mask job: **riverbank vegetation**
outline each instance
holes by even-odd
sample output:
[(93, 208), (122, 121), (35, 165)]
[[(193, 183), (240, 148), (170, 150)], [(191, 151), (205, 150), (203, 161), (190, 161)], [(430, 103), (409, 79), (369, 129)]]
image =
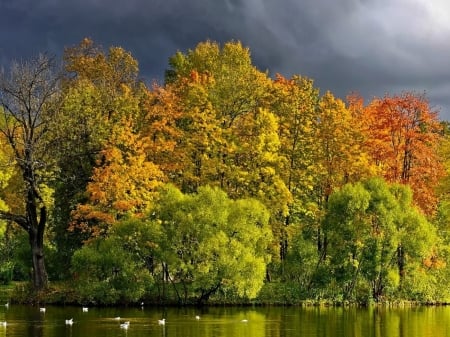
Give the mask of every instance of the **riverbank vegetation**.
[(313, 80), (301, 75), (271, 77), (253, 65), (249, 50), (236, 41), (220, 44), (206, 40), (187, 52), (178, 52), (169, 59), (164, 83), (147, 83), (141, 80), (137, 60), (121, 47), (102, 48), (89, 39), (65, 50), (60, 70), (57, 60), (42, 55), (30, 62), (16, 63), (0, 76), (0, 255), (0, 283), (19, 282), (11, 297), (18, 302), (76, 303), (94, 305), (135, 304), (279, 303), (292, 304), (310, 301), (369, 303), (401, 300), (448, 303), (450, 299), (449, 229), (450, 213), (450, 135), (448, 122), (440, 120), (423, 93), (403, 92), (368, 99), (351, 93), (344, 101), (330, 92), (320, 93)]

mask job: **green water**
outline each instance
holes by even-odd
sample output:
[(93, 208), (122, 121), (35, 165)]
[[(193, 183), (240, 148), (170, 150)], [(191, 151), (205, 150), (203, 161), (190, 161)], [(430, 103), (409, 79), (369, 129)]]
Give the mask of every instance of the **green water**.
[[(199, 310), (192, 308), (185, 309), (171, 308), (89, 308), (88, 312), (83, 312), (82, 307), (59, 307), (47, 306), (44, 314), (38, 307), (11, 305), (7, 308), (0, 306), (0, 321), (7, 321), (7, 326), (0, 326), (0, 336), (55, 337), (69, 336), (74, 337), (104, 337), (108, 336), (147, 337), (294, 337), (306, 336), (313, 337), (319, 336), (372, 337), (386, 336), (393, 337), (450, 337), (450, 307), (397, 308), (393, 309), (381, 308), (362, 309), (352, 308), (329, 308), (267, 307), (245, 308), (241, 307), (221, 308), (214, 307)], [(126, 321), (130, 322), (128, 329), (121, 328), (120, 324)], [(166, 325), (160, 325), (158, 321), (162, 317), (166, 318)], [(64, 320), (73, 318), (73, 325), (66, 325)], [(200, 319), (196, 319), (196, 315), (200, 315)]]

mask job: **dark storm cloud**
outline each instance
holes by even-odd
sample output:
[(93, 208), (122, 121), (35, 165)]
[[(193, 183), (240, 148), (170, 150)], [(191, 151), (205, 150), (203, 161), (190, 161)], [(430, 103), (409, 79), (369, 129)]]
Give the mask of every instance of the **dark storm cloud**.
[(387, 92), (396, 93), (406, 90), (426, 91), (432, 104), (441, 108), (443, 118), (450, 119), (450, 3), (445, 0), (246, 0), (88, 0), (69, 1), (57, 0), (0, 0), (0, 62), (6, 65), (11, 58), (26, 58), (40, 51), (48, 51), (61, 55), (64, 46), (76, 45), (86, 35), (106, 47), (113, 45), (121, 46), (132, 52), (139, 62), (142, 75), (147, 79), (161, 79), (169, 57), (178, 50), (185, 51), (208, 39), (220, 42), (239, 40), (251, 50), (253, 61), (260, 69), (289, 76), (299, 74), (311, 77), (322, 92), (329, 90), (342, 98), (351, 91), (359, 91), (364, 97), (381, 96)]

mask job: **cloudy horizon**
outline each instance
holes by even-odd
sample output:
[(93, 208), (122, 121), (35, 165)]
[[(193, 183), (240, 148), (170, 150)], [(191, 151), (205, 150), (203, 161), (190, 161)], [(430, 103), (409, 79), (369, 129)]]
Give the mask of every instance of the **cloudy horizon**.
[(65, 47), (76, 45), (86, 36), (105, 47), (120, 46), (130, 51), (139, 62), (141, 75), (148, 81), (162, 79), (170, 56), (179, 50), (184, 52), (209, 39), (221, 43), (237, 39), (250, 49), (253, 62), (259, 69), (269, 71), (271, 75), (279, 73), (287, 77), (297, 74), (311, 78), (322, 93), (328, 90), (342, 99), (350, 92), (359, 92), (365, 99), (406, 91), (425, 92), (433, 108), (440, 109), (440, 119), (450, 120), (450, 3), (445, 0), (428, 1), (424, 0), (221, 0), (214, 1), (202, 0), (127, 0), (89, 0), (69, 1), (47, 0), (0, 0), (0, 64), (5, 65), (13, 59), (28, 58), (44, 50), (60, 56)]

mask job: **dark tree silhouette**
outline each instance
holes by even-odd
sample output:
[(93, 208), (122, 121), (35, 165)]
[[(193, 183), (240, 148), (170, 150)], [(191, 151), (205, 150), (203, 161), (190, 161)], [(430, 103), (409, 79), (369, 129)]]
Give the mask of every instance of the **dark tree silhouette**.
[(28, 233), (32, 257), (33, 272), (32, 277), (33, 284), (36, 290), (44, 289), (47, 284), (47, 275), (44, 260), (44, 235), (47, 219), (47, 210), (40, 187), (46, 182), (46, 175), (49, 171), (48, 166), (51, 162), (47, 146), (48, 142), (47, 136), (49, 129), (49, 123), (55, 111), (53, 103), (58, 93), (58, 77), (53, 59), (45, 55), (41, 55), (29, 61), (19, 62), (13, 62), (9, 73), (2, 71), (0, 75), (0, 131), (13, 156), (12, 161), (16, 167), (22, 179), (23, 189), (17, 192), (23, 194), (19, 200), (23, 200), (23, 204), (12, 207), (14, 211), (6, 212), (1, 210), (0, 218), (16, 223)]

